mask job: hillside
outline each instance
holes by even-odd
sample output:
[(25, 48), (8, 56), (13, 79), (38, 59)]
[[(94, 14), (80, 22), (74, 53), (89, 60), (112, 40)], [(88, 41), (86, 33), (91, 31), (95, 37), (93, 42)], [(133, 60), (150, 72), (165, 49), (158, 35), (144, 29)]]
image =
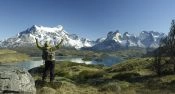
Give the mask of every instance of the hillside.
[(30, 58), (28, 55), (17, 52), (13, 50), (4, 49), (0, 49), (0, 62), (3, 63), (8, 63), (19, 62), (29, 60)]
[(62, 62), (56, 63), (56, 67), (55, 72), (56, 76), (55, 81), (54, 83), (47, 82), (50, 80), (46, 80), (48, 81), (44, 83), (41, 81), (41, 74), (43, 67), (43, 66), (36, 68), (32, 69), (29, 71), (35, 79), (36, 81), (36, 85), (38, 94), (46, 94), (46, 92), (57, 92), (56, 94), (88, 94), (173, 94), (175, 93), (174, 89), (175, 85), (174, 86), (175, 75), (165, 75), (160, 77), (155, 74), (153, 66), (152, 68), (153, 60), (152, 58), (137, 58), (135, 59), (130, 59), (119, 64), (114, 65), (111, 67), (106, 67), (98, 65), (93, 65), (79, 64), (71, 62)]

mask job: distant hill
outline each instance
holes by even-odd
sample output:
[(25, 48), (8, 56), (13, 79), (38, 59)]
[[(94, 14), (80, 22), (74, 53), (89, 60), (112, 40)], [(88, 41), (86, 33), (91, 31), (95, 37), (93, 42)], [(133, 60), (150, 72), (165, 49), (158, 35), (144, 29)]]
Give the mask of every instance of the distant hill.
[(4, 49), (0, 49), (0, 63), (11, 63), (25, 61), (30, 59), (30, 57), (28, 55), (17, 52), (12, 50)]

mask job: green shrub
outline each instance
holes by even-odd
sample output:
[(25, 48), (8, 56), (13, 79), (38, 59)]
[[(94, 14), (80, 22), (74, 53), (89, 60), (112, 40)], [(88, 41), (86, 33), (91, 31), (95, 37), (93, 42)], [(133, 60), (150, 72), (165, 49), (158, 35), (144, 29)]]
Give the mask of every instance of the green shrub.
[(173, 68), (173, 64), (165, 64), (162, 68), (161, 73), (162, 71), (162, 75), (164, 75), (173, 74), (174, 72)]
[(54, 89), (60, 88), (59, 87), (63, 84), (60, 82), (53, 82), (55, 83), (49, 82), (45, 82), (47, 81), (43, 82), (42, 80), (36, 80), (35, 83), (36, 88), (49, 87), (53, 88)]
[(115, 92), (115, 94), (120, 94), (121, 90), (120, 85), (116, 82), (109, 82), (111, 83), (104, 84), (104, 85), (100, 87), (99, 91), (105, 92), (103, 91), (110, 92)]
[(83, 80), (94, 79), (103, 77), (104, 73), (104, 71), (93, 71), (89, 70), (85, 70), (81, 72), (80, 72), (78, 76), (78, 79)]
[(59, 71), (55, 73), (55, 76), (68, 77), (69, 76), (68, 72), (63, 71)]
[(85, 57), (81, 60), (88, 61), (92, 61), (94, 59), (91, 57)]
[(135, 78), (140, 76), (140, 74), (138, 73), (134, 73), (131, 72), (127, 73), (119, 73), (115, 75), (112, 77), (113, 79), (124, 80), (131, 80)]
[(134, 59), (130, 59), (114, 65), (110, 68), (106, 70), (109, 72), (117, 72), (130, 71), (137, 70), (148, 69), (152, 69), (152, 58), (136, 58)]

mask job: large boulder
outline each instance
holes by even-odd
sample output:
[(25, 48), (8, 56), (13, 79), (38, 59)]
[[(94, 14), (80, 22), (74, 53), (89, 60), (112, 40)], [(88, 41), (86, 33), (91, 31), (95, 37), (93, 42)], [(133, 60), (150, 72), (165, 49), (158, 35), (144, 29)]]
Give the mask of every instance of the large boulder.
[(32, 77), (25, 69), (13, 66), (5, 65), (0, 65), (0, 94), (36, 94), (36, 91), (34, 79)]

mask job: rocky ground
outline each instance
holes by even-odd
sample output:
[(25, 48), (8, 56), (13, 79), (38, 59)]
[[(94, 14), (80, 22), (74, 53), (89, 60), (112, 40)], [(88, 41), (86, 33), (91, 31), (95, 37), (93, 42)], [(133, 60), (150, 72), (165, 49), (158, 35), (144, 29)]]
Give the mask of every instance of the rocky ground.
[(1, 65), (0, 68), (0, 94), (36, 94), (36, 91), (35, 84), (34, 80), (30, 74), (24, 69), (13, 66), (3, 65)]

